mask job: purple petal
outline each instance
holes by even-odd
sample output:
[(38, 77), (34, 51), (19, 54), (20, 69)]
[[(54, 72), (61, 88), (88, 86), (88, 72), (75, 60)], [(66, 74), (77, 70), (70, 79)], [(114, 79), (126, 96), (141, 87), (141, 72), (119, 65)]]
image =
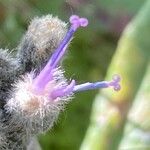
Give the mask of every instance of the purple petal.
[(75, 80), (72, 80), (70, 84), (68, 86), (57, 89), (53, 91), (50, 95), (50, 96), (52, 99), (56, 99), (58, 97), (63, 97), (68, 95), (72, 93), (75, 85)]

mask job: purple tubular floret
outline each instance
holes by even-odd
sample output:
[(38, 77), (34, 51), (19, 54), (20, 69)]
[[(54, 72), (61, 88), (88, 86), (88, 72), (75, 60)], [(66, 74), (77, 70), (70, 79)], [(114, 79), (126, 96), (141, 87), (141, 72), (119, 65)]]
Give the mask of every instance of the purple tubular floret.
[(113, 87), (115, 91), (119, 91), (121, 88), (120, 84), (119, 83), (121, 79), (120, 76), (116, 75), (114, 76), (112, 81), (103, 81), (99, 82), (91, 83), (88, 82), (83, 84), (77, 85), (74, 87), (73, 92), (77, 92), (82, 91), (90, 90), (104, 88)]
[(58, 97), (63, 97), (71, 94), (72, 93), (75, 86), (75, 80), (72, 80), (70, 84), (68, 86), (62, 87), (58, 89), (56, 89), (52, 92), (50, 96), (52, 99), (56, 99)]
[(74, 15), (70, 17), (70, 20), (71, 26), (63, 40), (59, 46), (55, 51), (55, 52), (52, 56), (50, 60), (50, 66), (52, 66), (52, 68), (55, 68), (61, 59), (63, 55), (64, 55), (67, 48), (67, 46), (69, 42), (73, 36), (78, 27), (83, 26), (81, 27), (86, 27), (88, 24), (88, 20), (85, 18), (79, 18), (78, 16)]
[(49, 63), (51, 67), (52, 65), (52, 68), (55, 68), (61, 59), (63, 55), (64, 55), (67, 48), (67, 46), (69, 42), (73, 36), (73, 35), (75, 31), (71, 28), (70, 28), (65, 37), (59, 46), (55, 51), (51, 57), (49, 61), (51, 61)]

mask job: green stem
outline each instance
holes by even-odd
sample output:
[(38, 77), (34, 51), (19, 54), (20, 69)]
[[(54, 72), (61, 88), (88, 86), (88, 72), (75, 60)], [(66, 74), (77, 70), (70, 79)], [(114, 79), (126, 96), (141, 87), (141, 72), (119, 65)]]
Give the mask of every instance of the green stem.
[(130, 111), (128, 117), (128, 122), (125, 128), (124, 138), (122, 139), (120, 147), (120, 150), (127, 148), (134, 149), (140, 149), (149, 150), (150, 148), (150, 62), (148, 68), (147, 66), (147, 71), (141, 86), (136, 97), (131, 110)]
[(140, 85), (145, 72), (149, 57), (150, 53), (150, 42), (149, 38), (150, 32), (150, 16), (149, 18), (150, 10), (150, 1), (148, 0), (141, 10), (132, 22), (128, 25), (123, 33), (118, 45), (116, 52), (110, 65), (108, 70), (106, 79), (110, 79), (113, 74), (117, 74), (121, 75), (122, 79), (122, 88), (120, 92), (116, 93), (112, 90), (104, 90), (99, 94), (97, 96), (93, 105), (93, 108), (91, 116), (91, 122), (83, 142), (81, 146), (80, 150), (115, 150), (117, 149), (122, 136), (127, 114), (130, 107)]

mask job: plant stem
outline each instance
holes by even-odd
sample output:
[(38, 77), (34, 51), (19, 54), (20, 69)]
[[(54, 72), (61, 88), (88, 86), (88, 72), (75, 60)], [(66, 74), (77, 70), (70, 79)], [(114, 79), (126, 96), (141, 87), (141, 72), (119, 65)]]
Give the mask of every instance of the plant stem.
[(128, 122), (125, 128), (124, 136), (121, 142), (120, 149), (121, 150), (126, 148), (135, 149), (140, 149), (149, 150), (150, 148), (150, 108), (150, 62), (147, 68), (147, 71), (141, 86), (136, 97), (133, 105), (132, 108), (129, 113), (128, 118)]
[(150, 53), (150, 37), (149, 39), (150, 31), (150, 16), (149, 18), (150, 10), (150, 1), (148, 0), (137, 15), (126, 28), (123, 33), (118, 44), (116, 52), (108, 69), (106, 79), (110, 79), (113, 74), (117, 74), (121, 75), (122, 79), (122, 84), (121, 82), (122, 89), (117, 94), (112, 90), (104, 90), (99, 93), (96, 98), (94, 102), (91, 117), (91, 122), (88, 129), (85, 137), (81, 146), (80, 150), (115, 150), (117, 149), (121, 139), (128, 112), (135, 96), (137, 92), (142, 81), (143, 76), (144, 76)]

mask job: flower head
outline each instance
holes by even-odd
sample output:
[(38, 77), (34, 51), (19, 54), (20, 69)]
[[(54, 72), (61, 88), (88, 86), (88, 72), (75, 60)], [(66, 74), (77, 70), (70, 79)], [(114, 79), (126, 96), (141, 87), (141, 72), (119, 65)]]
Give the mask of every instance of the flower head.
[[(40, 73), (34, 80), (33, 86), (34, 86), (36, 92), (41, 93), (50, 82), (54, 81), (56, 85), (57, 81), (57, 77), (55, 81), (55, 74), (59, 69), (59, 63), (64, 54), (65, 54), (68, 44), (76, 30), (80, 27), (86, 27), (88, 24), (88, 20), (85, 18), (81, 18), (78, 16), (74, 15), (70, 17), (70, 20), (71, 26), (63, 40), (53, 54), (49, 60), (47, 64)], [(101, 88), (114, 87), (114, 90), (120, 90), (120, 84), (119, 86), (120, 79), (121, 78), (117, 75), (115, 75), (112, 81), (105, 81), (93, 83), (85, 83), (77, 86), (75, 80), (73, 80), (68, 84), (69, 83), (64, 84), (54, 87), (52, 91), (49, 93), (49, 97), (51, 100), (55, 100), (56, 98), (66, 96), (72, 93), (73, 93), (86, 90), (96, 89)]]
[[(116, 74), (111, 81), (105, 81), (92, 83), (88, 82), (83, 84), (77, 85), (74, 79), (69, 83), (63, 74), (64, 72), (59, 64), (67, 49), (67, 47), (75, 32), (79, 27), (86, 27), (88, 24), (88, 20), (85, 18), (81, 18), (78, 16), (74, 15), (70, 17), (70, 21), (71, 25), (63, 40), (54, 52), (45, 66), (37, 76), (32, 72), (29, 73), (16, 83), (14, 91), (12, 94), (12, 98), (8, 101), (6, 108), (11, 114), (15, 114), (15, 120), (19, 118), (23, 124), (28, 125), (26, 128), (32, 133), (37, 133), (45, 131), (50, 128), (57, 119), (59, 112), (64, 108), (64, 104), (71, 100), (74, 93), (82, 91), (95, 89), (113, 87), (116, 91), (120, 90), (120, 77)], [(20, 113), (21, 115), (23, 117), (20, 117)]]

